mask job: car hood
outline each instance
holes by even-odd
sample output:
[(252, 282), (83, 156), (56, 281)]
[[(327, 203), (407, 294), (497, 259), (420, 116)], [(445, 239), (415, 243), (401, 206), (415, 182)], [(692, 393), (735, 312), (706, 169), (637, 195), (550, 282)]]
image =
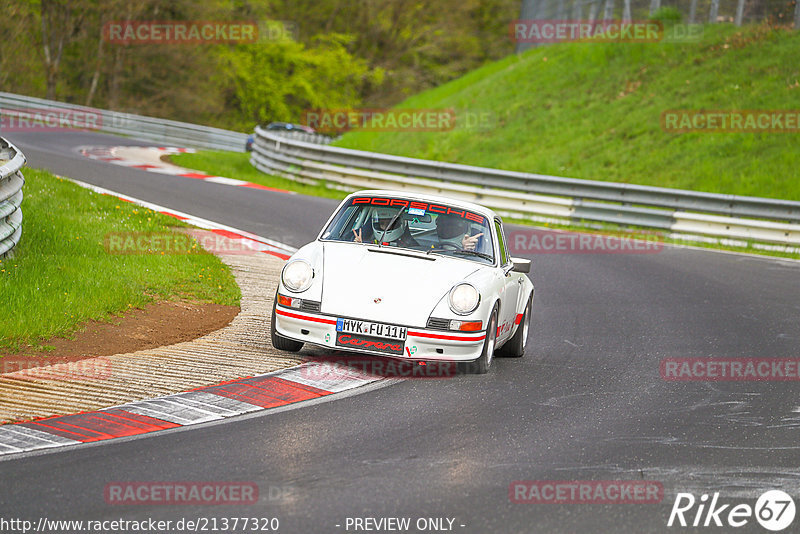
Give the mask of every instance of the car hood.
[(482, 267), (474, 262), (431, 255), (420, 258), (412, 252), (405, 253), (402, 249), (369, 247), (343, 243), (325, 243), (323, 250), (324, 274), (321, 312), (329, 314), (424, 328), (433, 309), (454, 285)]

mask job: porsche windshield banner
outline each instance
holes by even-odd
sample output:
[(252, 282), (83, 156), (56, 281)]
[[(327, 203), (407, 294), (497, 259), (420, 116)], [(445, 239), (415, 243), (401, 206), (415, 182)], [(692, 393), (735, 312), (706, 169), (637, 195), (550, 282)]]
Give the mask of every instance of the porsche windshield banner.
[(484, 224), (485, 217), (481, 215), (462, 209), (455, 209), (446, 205), (402, 199), (381, 197), (356, 197), (351, 200), (352, 205), (368, 205), (392, 207), (407, 207), (410, 213), (416, 212), (421, 215), (427, 212), (438, 214), (456, 215), (471, 221)]

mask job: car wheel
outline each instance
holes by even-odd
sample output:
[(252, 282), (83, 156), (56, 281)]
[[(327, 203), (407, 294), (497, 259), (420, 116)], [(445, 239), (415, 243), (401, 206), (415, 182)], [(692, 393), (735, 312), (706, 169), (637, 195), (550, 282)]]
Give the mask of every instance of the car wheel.
[(487, 373), (491, 365), (494, 355), (496, 345), (497, 329), (497, 314), (498, 316), (497, 306), (495, 306), (491, 313), (490, 318), (487, 324), (486, 335), (481, 356), (476, 360), (468, 363), (468, 369), (476, 374), (483, 374)]
[(519, 326), (513, 337), (505, 344), (500, 352), (501, 356), (512, 357), (521, 357), (524, 355), (526, 343), (529, 331), (531, 317), (532, 297), (529, 298)]
[(273, 303), (273, 308), (271, 318), (271, 339), (273, 347), (278, 350), (292, 352), (297, 352), (301, 350), (304, 344), (304, 343), (283, 337), (276, 331), (276, 316), (277, 294), (276, 292), (275, 303)]

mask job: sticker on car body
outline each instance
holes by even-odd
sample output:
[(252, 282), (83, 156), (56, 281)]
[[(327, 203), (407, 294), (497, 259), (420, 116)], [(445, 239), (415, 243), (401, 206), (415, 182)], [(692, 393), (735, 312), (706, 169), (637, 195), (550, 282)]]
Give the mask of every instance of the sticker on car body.
[(336, 339), (336, 345), (345, 348), (358, 349), (396, 355), (402, 355), (404, 348), (404, 342), (391, 340), (386, 338), (378, 338), (341, 332), (337, 332)]

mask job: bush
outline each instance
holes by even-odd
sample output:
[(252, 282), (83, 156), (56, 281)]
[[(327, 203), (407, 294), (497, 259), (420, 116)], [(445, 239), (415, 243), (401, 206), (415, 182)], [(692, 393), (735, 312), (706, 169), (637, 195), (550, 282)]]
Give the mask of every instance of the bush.
[(683, 18), (681, 11), (674, 7), (666, 6), (658, 9), (653, 15), (649, 17), (650, 20), (661, 21), (665, 26), (669, 26), (680, 23), (682, 22)]

